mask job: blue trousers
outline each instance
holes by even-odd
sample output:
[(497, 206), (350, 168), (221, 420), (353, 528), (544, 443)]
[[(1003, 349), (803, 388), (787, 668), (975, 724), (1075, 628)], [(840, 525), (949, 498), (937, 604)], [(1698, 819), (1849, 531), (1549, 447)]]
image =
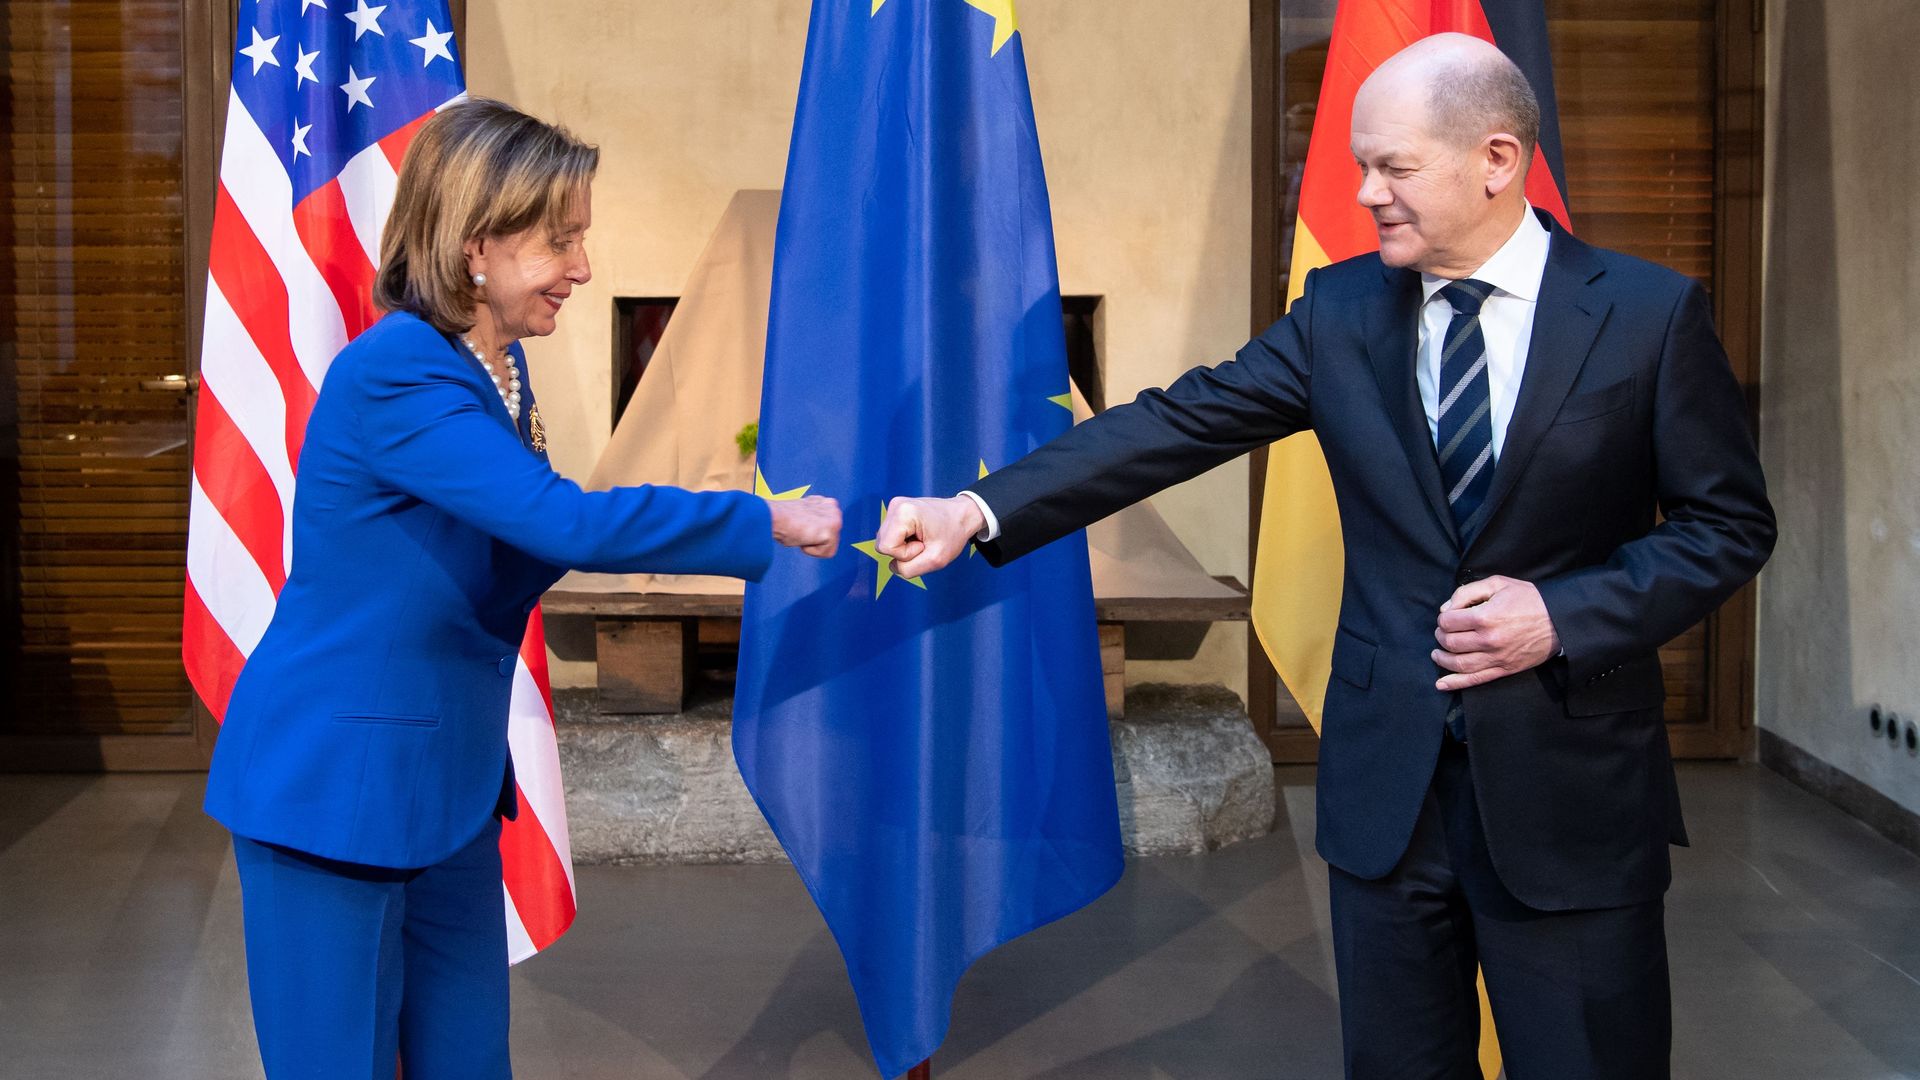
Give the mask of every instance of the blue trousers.
[(248, 977), (258, 1043), (268, 1080), (394, 1080), (397, 1059), (407, 1080), (502, 1080), (511, 1076), (508, 1042), (509, 1017), (507, 948), (496, 818), (468, 846), (440, 864), (418, 869), (392, 869), (334, 861), (234, 836), (242, 898)]
[(1659, 900), (1615, 909), (1549, 912), (1529, 908), (1507, 891), (1492, 863), (1472, 786), (1469, 758), (1472, 744), (1447, 739), (1408, 850), (1399, 865), (1381, 880), (1364, 880), (1330, 867), (1330, 899), (1348, 1080), (1478, 1080), (1479, 1005), (1474, 972), (1483, 968), (1508, 1080), (1668, 1080), (1671, 1018), (1663, 903)]

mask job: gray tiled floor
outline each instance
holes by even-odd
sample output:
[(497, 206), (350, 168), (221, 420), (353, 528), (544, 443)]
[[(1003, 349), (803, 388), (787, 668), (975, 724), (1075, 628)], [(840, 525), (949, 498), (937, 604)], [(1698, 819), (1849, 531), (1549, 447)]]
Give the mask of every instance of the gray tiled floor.
[[(981, 962), (961, 986), (951, 1035), (934, 1071), (944, 1080), (1221, 1080), (1337, 1076), (1338, 1044), (1326, 923), (1324, 867), (1311, 853), (1311, 773), (1282, 772), (1283, 826), (1273, 836), (1200, 858), (1136, 861), (1116, 890), (1086, 911), (1010, 945)], [(0, 1074), (13, 1079), (258, 1077), (247, 1013), (235, 879), (224, 833), (198, 813), (198, 776), (0, 777)], [(1688, 766), (1682, 776), (1696, 847), (1679, 853), (1669, 918), (1676, 1003), (1676, 1076), (1736, 1080), (1843, 1080), (1920, 1076), (1920, 861), (1766, 771), (1744, 766)], [(870, 1078), (856, 1013), (833, 943), (787, 867), (581, 868), (581, 918), (566, 940), (514, 972), (516, 1061), (522, 1078)]]

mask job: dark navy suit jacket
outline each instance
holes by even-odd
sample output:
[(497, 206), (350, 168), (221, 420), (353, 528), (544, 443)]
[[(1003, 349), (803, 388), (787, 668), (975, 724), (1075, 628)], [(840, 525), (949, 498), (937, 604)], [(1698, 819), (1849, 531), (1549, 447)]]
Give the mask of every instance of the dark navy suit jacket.
[(1433, 686), (1443, 672), (1431, 661), (1438, 610), (1459, 585), (1497, 574), (1537, 584), (1565, 648), (1563, 658), (1464, 693), (1474, 781), (1492, 859), (1507, 888), (1525, 903), (1547, 911), (1620, 906), (1661, 896), (1670, 880), (1667, 844), (1686, 842), (1662, 713), (1664, 689), (1657, 649), (1714, 610), (1759, 571), (1776, 535), (1741, 391), (1729, 369), (1700, 286), (1669, 269), (1588, 245), (1554, 226), (1521, 388), (1489, 497), (1463, 530), (1452, 521), (1417, 388), (1414, 364), (1420, 276), (1367, 255), (1314, 271), (1287, 315), (1221, 366), (1199, 369), (1081, 425), (1028, 457), (970, 486), (996, 513), (1002, 534), (980, 550), (998, 565), (1247, 451), (1310, 428), (1323, 444), (1340, 511), (1347, 569), (1320, 746), (1318, 848), (1328, 862), (1369, 880), (1386, 875), (1404, 854), (1437, 760), (1449, 698)]
[(748, 493), (638, 487), (588, 493), (554, 472), (528, 444), (533, 400), (529, 384), (518, 430), (480, 366), (455, 341), (411, 314), (389, 314), (342, 351), (331, 367), (310, 418), (300, 459), (293, 517), (292, 568), (271, 621), (234, 686), (210, 772), (205, 809), (237, 834), (337, 860), (391, 867), (428, 867), (465, 847), (495, 813), (508, 772), (508, 706), (518, 650), (534, 603), (567, 568), (760, 577), (772, 556), (770, 515), (763, 501)]

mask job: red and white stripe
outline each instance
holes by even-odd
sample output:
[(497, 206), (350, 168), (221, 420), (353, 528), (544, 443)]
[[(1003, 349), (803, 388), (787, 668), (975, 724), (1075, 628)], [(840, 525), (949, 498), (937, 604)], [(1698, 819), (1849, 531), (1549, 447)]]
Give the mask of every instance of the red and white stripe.
[(510, 960), (515, 963), (546, 947), (564, 933), (575, 917), (574, 884), (564, 792), (562, 787), (541, 610), (534, 609), (514, 679), (508, 736), (518, 784), (518, 817), (504, 828), (501, 840)]
[[(382, 228), (393, 203), (398, 165), (426, 116), (355, 156), (334, 180), (293, 206), (291, 182), (266, 137), (237, 94), (231, 95), (216, 199), (193, 456), (183, 631), (183, 662), (193, 686), (215, 717), (222, 719), (238, 672), (264, 632), (293, 562), (291, 527), (296, 473), (307, 419), (333, 356), (378, 317), (370, 299)], [(558, 938), (572, 924), (575, 896), (542, 625), (538, 608), (527, 626), (511, 694), (509, 742), (519, 786), (519, 818), (505, 825), (501, 844), (511, 963), (526, 958)]]

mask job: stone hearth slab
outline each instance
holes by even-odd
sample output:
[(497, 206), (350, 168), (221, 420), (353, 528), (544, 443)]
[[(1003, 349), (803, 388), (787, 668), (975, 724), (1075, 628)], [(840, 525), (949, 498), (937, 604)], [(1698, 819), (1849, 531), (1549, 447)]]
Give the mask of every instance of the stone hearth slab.
[[(661, 716), (601, 715), (595, 691), (565, 690), (554, 693), (573, 856), (578, 864), (773, 862), (785, 858), (740, 778), (731, 754), (731, 699), (699, 699), (684, 713)], [(1125, 718), (1112, 723), (1115, 771), (1124, 843), (1130, 855), (1195, 854), (1270, 832), (1275, 816), (1273, 776), (1268, 751), (1252, 730), (1239, 699), (1223, 687), (1146, 685), (1129, 690)]]

